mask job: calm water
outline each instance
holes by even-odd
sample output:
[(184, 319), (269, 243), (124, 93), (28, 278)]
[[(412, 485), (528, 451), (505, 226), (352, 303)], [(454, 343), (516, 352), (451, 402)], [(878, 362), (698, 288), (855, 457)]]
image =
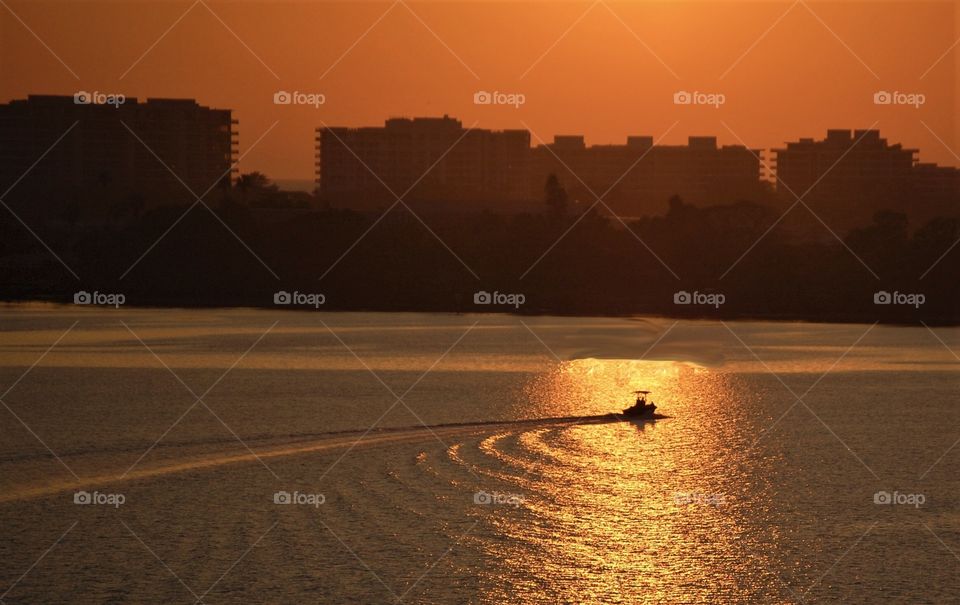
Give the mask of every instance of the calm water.
[[(959, 361), (945, 345), (960, 351), (959, 330), (785, 323), (731, 323), (433, 315), (296, 313), (246, 310), (202, 311), (5, 307), (0, 314), (0, 454), (0, 593), (5, 603), (301, 603), (626, 603), (955, 602), (960, 600), (960, 450)], [(650, 388), (667, 419), (645, 424), (554, 421), (549, 418), (603, 414), (628, 405), (631, 389)], [(288, 492), (301, 503), (275, 504), (276, 492)], [(75, 504), (79, 490), (105, 503)], [(875, 503), (878, 491), (891, 493), (892, 504)]]

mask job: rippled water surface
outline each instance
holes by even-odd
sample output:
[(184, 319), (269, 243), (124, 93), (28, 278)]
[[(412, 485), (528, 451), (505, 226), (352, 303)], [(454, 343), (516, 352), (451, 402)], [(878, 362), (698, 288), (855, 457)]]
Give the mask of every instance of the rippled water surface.
[[(5, 603), (300, 603), (669, 603), (954, 602), (960, 599), (960, 419), (957, 407), (960, 330), (943, 328), (778, 323), (390, 314), (283, 313), (255, 310), (113, 310), (14, 305), (0, 310), (0, 517), (0, 594)], [(649, 388), (666, 418), (640, 424), (602, 419), (630, 403), (631, 390)], [(77, 505), (78, 492), (105, 503)]]

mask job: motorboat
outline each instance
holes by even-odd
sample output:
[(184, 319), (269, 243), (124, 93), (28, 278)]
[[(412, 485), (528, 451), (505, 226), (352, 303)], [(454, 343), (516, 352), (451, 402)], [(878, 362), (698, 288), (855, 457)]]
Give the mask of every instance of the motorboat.
[(646, 390), (633, 391), (636, 396), (636, 400), (633, 406), (627, 408), (622, 411), (622, 416), (628, 419), (641, 418), (655, 418), (660, 416), (654, 413), (657, 408), (655, 403), (647, 399), (651, 392)]

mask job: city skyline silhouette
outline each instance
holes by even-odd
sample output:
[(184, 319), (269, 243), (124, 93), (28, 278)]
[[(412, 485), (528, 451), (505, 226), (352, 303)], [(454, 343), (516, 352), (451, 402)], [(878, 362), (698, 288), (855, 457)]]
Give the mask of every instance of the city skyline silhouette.
[[(548, 10), (538, 3), (467, 4), (459, 13), (440, 3), (292, 3), (273, 10), (255, 2), (242, 8), (231, 3), (143, 3), (135, 10), (124, 4), (84, 2), (82, 8), (49, 0), (38, 4), (11, 2), (10, 6), (30, 28), (24, 28), (8, 10), (0, 15), (7, 27), (0, 49), (19, 60), (5, 64), (0, 102), (33, 94), (72, 94), (81, 90), (134, 97), (195, 98), (205, 105), (233, 109), (243, 128), (243, 171), (260, 171), (279, 179), (312, 179), (312, 129), (321, 125), (373, 126), (390, 117), (451, 115), (486, 129), (527, 128), (546, 140), (554, 134), (582, 134), (593, 144), (617, 144), (626, 133), (665, 135), (665, 144), (680, 144), (690, 135), (717, 135), (722, 143), (772, 148), (794, 137), (816, 136), (831, 128), (869, 128), (875, 121), (888, 138), (923, 151), (922, 161), (956, 166), (960, 139), (956, 114), (960, 92), (960, 64), (950, 50), (960, 31), (960, 16), (950, 3), (879, 3), (861, 7), (845, 2), (785, 3), (566, 3)], [(724, 105), (673, 105), (673, 95), (681, 91), (725, 96)], [(925, 95), (923, 106), (874, 104), (875, 94), (881, 92)], [(324, 96), (324, 104), (273, 104), (278, 91)], [(475, 104), (478, 92), (505, 94), (504, 103)], [(83, 32), (61, 27), (71, 19), (90, 19)], [(316, 36), (307, 23), (336, 24), (323, 36)], [(510, 104), (510, 96), (523, 95), (523, 105)]]

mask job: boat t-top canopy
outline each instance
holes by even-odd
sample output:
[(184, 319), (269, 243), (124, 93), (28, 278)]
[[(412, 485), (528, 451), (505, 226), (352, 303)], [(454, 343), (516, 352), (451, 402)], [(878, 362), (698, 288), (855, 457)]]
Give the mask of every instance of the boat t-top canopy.
[(651, 391), (647, 390), (638, 390), (633, 392), (638, 395), (643, 394), (641, 395), (646, 395), (651, 393)]

